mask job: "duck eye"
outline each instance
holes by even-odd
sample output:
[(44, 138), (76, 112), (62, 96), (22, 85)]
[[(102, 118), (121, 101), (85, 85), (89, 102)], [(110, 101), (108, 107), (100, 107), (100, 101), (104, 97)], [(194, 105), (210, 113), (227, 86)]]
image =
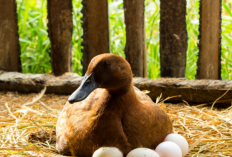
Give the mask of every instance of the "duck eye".
[(87, 80), (84, 85), (84, 86), (88, 86), (91, 82), (90, 80)]
[(110, 63), (108, 62), (104, 62), (104, 66), (106, 67), (110, 65)]

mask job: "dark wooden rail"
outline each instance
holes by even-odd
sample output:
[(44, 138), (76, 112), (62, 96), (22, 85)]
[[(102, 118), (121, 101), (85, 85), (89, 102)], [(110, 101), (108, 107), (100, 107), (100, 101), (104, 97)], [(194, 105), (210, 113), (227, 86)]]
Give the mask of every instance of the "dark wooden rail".
[[(180, 78), (185, 77), (187, 43), (186, 18), (186, 0), (161, 0), (160, 39), (161, 77), (176, 77)], [(200, 79), (220, 79), (221, 63), (221, 43), (221, 0), (200, 0), (200, 32), (199, 55), (197, 77)], [(53, 74), (57, 76), (67, 72), (72, 71), (71, 60), (71, 49), (72, 23), (72, 7), (71, 0), (62, 1), (60, 0), (48, 0), (48, 17), (49, 35), (51, 42), (51, 54), (52, 70)], [(83, 57), (82, 61), (84, 74), (91, 59), (98, 54), (110, 52), (109, 37), (108, 4), (108, 0), (97, 0), (93, 1), (87, 0), (82, 1), (83, 7), (82, 11), (83, 15), (82, 22), (83, 32)], [(124, 0), (126, 32), (126, 45), (125, 49), (126, 59), (130, 62), (134, 76), (146, 77), (146, 60), (144, 22), (144, 0)], [(15, 0), (10, 0), (6, 2), (5, 0), (0, 0), (0, 63), (0, 70), (13, 71), (21, 71), (20, 52), (17, 30), (17, 20)]]
[[(228, 80), (224, 81), (214, 80), (191, 80), (175, 78), (170, 78), (150, 79), (138, 77), (133, 79), (133, 84), (138, 88), (143, 91), (145, 90), (149, 91), (148, 95), (154, 100), (162, 94), (162, 98), (178, 96), (169, 100), (169, 102), (183, 102), (183, 99), (189, 103), (197, 104), (202, 103), (212, 103), (218, 98), (222, 96), (228, 89), (232, 88), (232, 81)], [(47, 88), (46, 93), (66, 94), (70, 94), (80, 86), (83, 77), (73, 73), (67, 73), (61, 76), (57, 77), (53, 75), (41, 74), (25, 74), (14, 72), (9, 72), (5, 73), (0, 71), (0, 91), (16, 91), (29, 93), (34, 92), (39, 92), (46, 86)], [(231, 96), (232, 92), (230, 89), (227, 94), (220, 99), (225, 104), (230, 104), (232, 100)]]

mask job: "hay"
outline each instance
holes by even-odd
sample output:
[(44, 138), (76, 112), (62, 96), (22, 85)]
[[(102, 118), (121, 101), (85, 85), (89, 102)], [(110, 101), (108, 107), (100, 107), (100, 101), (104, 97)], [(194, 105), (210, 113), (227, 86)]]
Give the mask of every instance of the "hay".
[[(60, 156), (55, 149), (55, 130), (56, 122), (63, 106), (69, 96), (48, 94), (44, 95), (44, 90), (43, 93), (37, 94), (20, 94), (16, 92), (0, 92), (0, 155), (11, 156)], [(215, 108), (212, 110), (207, 107), (192, 107), (185, 101), (181, 104), (166, 104), (159, 98), (157, 102), (161, 101), (160, 106), (164, 111), (168, 113), (173, 122), (174, 128), (174, 132), (180, 134), (186, 138), (190, 146), (190, 151), (187, 156), (210, 156), (214, 157), (219, 156), (232, 156), (232, 123), (231, 119), (232, 115), (232, 107), (220, 110)]]

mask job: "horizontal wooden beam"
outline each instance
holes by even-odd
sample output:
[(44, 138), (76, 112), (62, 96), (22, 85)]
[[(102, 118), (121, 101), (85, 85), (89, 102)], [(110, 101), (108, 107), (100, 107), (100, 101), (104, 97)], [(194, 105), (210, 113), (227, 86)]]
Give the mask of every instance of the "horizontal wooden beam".
[[(226, 91), (232, 87), (232, 80), (226, 80), (222, 81), (218, 80), (192, 80), (173, 78), (168, 78), (150, 79), (137, 77), (133, 79), (133, 84), (141, 90), (147, 90), (151, 92), (148, 95), (154, 100), (162, 93), (162, 98), (165, 98), (173, 96), (181, 95), (182, 96), (170, 99), (171, 102), (181, 102), (184, 100), (190, 103), (196, 103), (194, 104), (213, 102), (218, 98), (223, 95)], [(47, 87), (46, 93), (65, 94), (70, 94), (79, 87), (83, 78), (77, 74), (71, 73), (66, 73), (58, 77), (52, 75), (42, 74), (24, 74), (16, 72), (6, 72), (0, 71), (0, 91), (14, 91), (30, 93), (31, 92), (40, 92), (46, 85)], [(219, 100), (225, 100), (232, 99), (232, 91), (230, 90), (227, 94)]]

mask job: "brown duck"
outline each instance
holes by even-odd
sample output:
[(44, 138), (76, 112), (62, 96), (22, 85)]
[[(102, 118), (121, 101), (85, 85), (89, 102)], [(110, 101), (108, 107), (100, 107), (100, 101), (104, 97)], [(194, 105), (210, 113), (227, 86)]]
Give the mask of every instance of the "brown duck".
[(132, 85), (132, 72), (129, 63), (122, 57), (112, 54), (101, 54), (92, 59), (89, 65), (83, 81), (79, 88), (70, 96), (62, 111), (58, 120), (56, 129), (57, 137), (56, 147), (59, 152), (63, 154), (70, 154), (80, 157), (91, 157), (95, 150), (104, 146), (111, 147), (116, 147), (123, 152), (124, 156), (133, 149), (140, 147), (155, 149), (158, 144), (161, 143), (168, 134), (172, 133), (172, 124), (167, 114), (144, 93)]

